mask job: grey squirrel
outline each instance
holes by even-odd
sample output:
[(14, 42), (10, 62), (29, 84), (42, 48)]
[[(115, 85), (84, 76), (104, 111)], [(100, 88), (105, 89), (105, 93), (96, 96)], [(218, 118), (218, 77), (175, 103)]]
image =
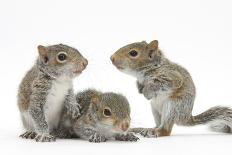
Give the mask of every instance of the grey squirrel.
[(130, 109), (129, 104), (126, 98), (122, 95), (110, 92), (104, 93), (97, 91), (93, 89), (90, 89), (80, 92), (76, 95), (76, 100), (80, 105), (80, 111), (81, 115), (77, 118), (74, 119), (67, 114), (68, 109), (64, 108), (61, 117), (60, 121), (60, 125), (54, 133), (55, 137), (64, 138), (81, 138), (95, 143), (104, 142), (109, 139), (117, 140), (122, 141), (136, 141), (139, 139), (131, 133), (127, 132), (129, 128), (130, 122)]
[(191, 77), (187, 70), (181, 66), (167, 59), (159, 48), (157, 39), (152, 41), (153, 42), (147, 43), (145, 41), (133, 43), (125, 46), (116, 51), (111, 57), (112, 63), (121, 71), (137, 78), (137, 86), (139, 93), (143, 94), (146, 99), (151, 100), (151, 106), (156, 126), (155, 128), (136, 128), (129, 130), (147, 137), (155, 137), (168, 136), (170, 135), (174, 124), (188, 126), (194, 126), (194, 125), (210, 123), (212, 130), (220, 132), (230, 133), (232, 128), (232, 109), (225, 107), (214, 107), (196, 116), (192, 116), (192, 111), (196, 93), (195, 86)]
[(40, 142), (47, 142), (54, 141), (55, 137), (50, 134), (58, 125), (61, 112), (64, 106), (69, 110), (69, 115), (75, 118), (80, 115), (78, 103), (75, 100), (75, 96), (73, 92), (72, 84), (72, 80), (79, 75), (87, 67), (88, 61), (82, 56), (78, 50), (69, 46), (61, 44), (44, 47), (46, 46), (38, 45), (38, 50), (39, 56), (34, 66), (28, 71), (26, 75), (23, 79), (19, 87), (18, 94), (18, 105), (20, 112), (23, 124), (26, 131), (24, 134), (20, 135), (20, 137), (34, 139)]

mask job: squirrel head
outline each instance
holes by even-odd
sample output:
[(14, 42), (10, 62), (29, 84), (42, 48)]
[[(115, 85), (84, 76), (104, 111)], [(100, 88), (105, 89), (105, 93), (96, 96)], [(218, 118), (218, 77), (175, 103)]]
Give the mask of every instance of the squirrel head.
[(88, 63), (87, 59), (86, 59), (82, 56), (78, 50), (63, 44), (57, 44), (59, 45), (44, 46), (40, 45), (36, 48), (38, 48), (39, 57), (37, 60), (37, 64), (42, 71), (51, 76), (55, 78), (62, 77), (66, 77), (71, 79), (79, 75), (86, 67)]
[(133, 43), (125, 46), (116, 51), (111, 57), (111, 60), (114, 65), (121, 71), (128, 73), (132, 73), (140, 71), (149, 66), (156, 66), (158, 67), (161, 63), (163, 55), (159, 49), (157, 40), (154, 40), (149, 43), (149, 44), (144, 41), (140, 42)]
[(98, 124), (97, 125), (100, 129), (108, 131), (108, 130), (112, 131), (116, 133), (121, 133), (125, 132), (129, 129), (130, 123), (130, 107), (127, 99), (123, 96), (118, 94), (112, 93), (104, 93), (98, 96), (96, 95), (91, 98), (91, 105), (92, 113), (94, 113), (96, 119)]

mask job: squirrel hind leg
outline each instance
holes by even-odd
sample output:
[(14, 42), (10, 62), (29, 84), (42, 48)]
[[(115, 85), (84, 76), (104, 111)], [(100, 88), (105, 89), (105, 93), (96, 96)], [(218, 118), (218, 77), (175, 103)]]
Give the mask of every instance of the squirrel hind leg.
[(34, 131), (34, 124), (32, 119), (28, 111), (21, 113), (21, 117), (24, 128), (28, 131)]
[(172, 128), (171, 126), (171, 129), (155, 128), (154, 131), (155, 137), (157, 137), (170, 136), (171, 134)]
[(158, 127), (154, 128), (133, 128), (129, 130), (129, 132), (133, 132), (134, 133), (139, 134), (147, 138), (154, 138), (166, 136), (170, 136), (172, 129), (173, 125), (170, 125), (169, 128)]

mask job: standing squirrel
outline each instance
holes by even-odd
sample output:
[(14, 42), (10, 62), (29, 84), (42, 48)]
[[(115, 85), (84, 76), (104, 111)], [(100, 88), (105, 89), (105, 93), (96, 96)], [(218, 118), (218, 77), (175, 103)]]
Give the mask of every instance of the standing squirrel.
[(214, 107), (196, 116), (192, 116), (192, 111), (196, 93), (193, 81), (188, 71), (179, 65), (168, 60), (163, 54), (158, 45), (158, 41), (154, 40), (148, 44), (144, 41), (130, 44), (121, 48), (112, 55), (111, 58), (112, 63), (121, 71), (134, 76), (137, 78), (137, 86), (139, 93), (143, 94), (147, 100), (151, 100), (151, 105), (152, 111), (156, 125), (156, 127), (147, 129), (145, 128), (137, 128), (131, 129), (132, 132), (139, 133), (146, 137), (155, 137), (168, 136), (170, 135), (174, 124), (186, 126), (194, 126), (194, 125), (210, 123), (212, 128), (215, 131), (228, 133), (231, 132), (232, 123), (232, 110), (226, 107)]
[(64, 138), (80, 138), (88, 140), (95, 143), (104, 142), (109, 139), (112, 139), (122, 141), (136, 141), (139, 139), (131, 133), (127, 133), (130, 123), (130, 109), (129, 104), (127, 100), (124, 96), (117, 94), (109, 92), (110, 93), (102, 93), (95, 90), (90, 89), (81, 92), (76, 95), (76, 100), (80, 105), (81, 109), (80, 110), (81, 115), (78, 119), (74, 119), (67, 115), (67, 111), (70, 109), (64, 109), (63, 114), (62, 114), (59, 127), (54, 133), (55, 137)]
[(72, 115), (72, 117), (77, 117), (80, 115), (79, 108), (75, 100), (75, 96), (73, 92), (72, 84), (72, 80), (82, 72), (86, 68), (88, 61), (80, 54), (78, 50), (63, 44), (56, 45), (48, 46), (46, 47), (39, 44), (38, 49), (39, 56), (34, 66), (31, 68), (23, 79), (19, 87), (18, 96), (18, 104), (21, 115), (22, 120), (24, 127), (27, 131), (19, 137), (34, 139), (41, 142), (47, 142), (54, 141), (55, 137), (50, 134), (58, 125), (61, 112), (64, 106), (70, 111), (69, 115)]

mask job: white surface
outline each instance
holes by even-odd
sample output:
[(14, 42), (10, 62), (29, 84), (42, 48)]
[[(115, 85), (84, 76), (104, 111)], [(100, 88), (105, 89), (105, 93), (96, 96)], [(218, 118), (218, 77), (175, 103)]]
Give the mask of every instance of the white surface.
[(88, 142), (77, 140), (59, 140), (55, 143), (43, 144), (28, 140), (23, 140), (17, 137), (23, 131), (16, 102), (17, 88), (26, 71), (31, 67), (37, 55), (36, 48), (38, 44), (46, 45), (60, 43), (64, 43), (76, 47), (89, 61), (89, 65), (80, 77), (75, 80), (75, 91), (90, 87), (93, 87), (103, 91), (110, 91), (119, 92), (127, 96), (132, 108), (132, 126), (153, 127), (154, 123), (151, 112), (149, 101), (145, 100), (143, 96), (137, 93), (134, 78), (120, 72), (111, 65), (109, 58), (118, 48), (132, 42), (147, 40), (158, 39), (163, 50), (168, 58), (185, 66), (193, 76), (197, 89), (197, 96), (193, 112), (194, 115), (204, 111), (208, 108), (217, 105), (223, 105), (232, 106), (231, 86), (232, 70), (232, 48), (231, 44), (232, 28), (232, 6), (231, 1), (195, 0), (190, 1), (178, 0), (173, 1), (157, 0), (128, 1), (122, 0), (113, 1), (105, 0), (92, 1), (88, 0), (82, 1), (73, 0), (55, 1), (40, 0), (38, 1), (24, 0), (18, 1), (0, 0), (0, 39), (1, 43), (0, 48), (1, 55), (0, 68), (1, 72), (0, 83), (1, 106), (0, 111), (0, 154), (16, 153), (21, 154), (71, 154), (117, 154), (121, 153), (128, 154), (199, 154), (231, 154), (232, 135), (217, 135), (208, 131), (203, 127), (174, 127), (173, 133), (171, 137), (155, 139), (142, 139), (136, 143), (128, 143), (110, 142), (99, 144), (92, 144)]

